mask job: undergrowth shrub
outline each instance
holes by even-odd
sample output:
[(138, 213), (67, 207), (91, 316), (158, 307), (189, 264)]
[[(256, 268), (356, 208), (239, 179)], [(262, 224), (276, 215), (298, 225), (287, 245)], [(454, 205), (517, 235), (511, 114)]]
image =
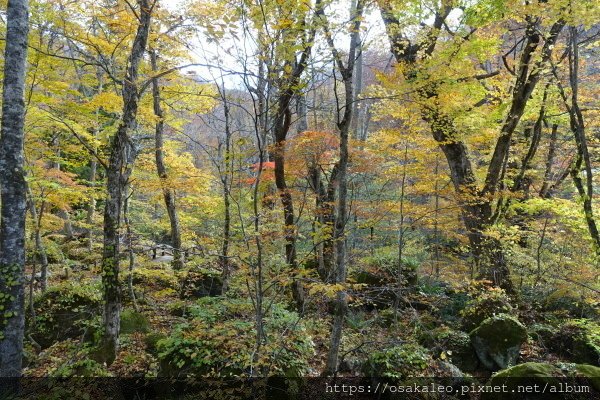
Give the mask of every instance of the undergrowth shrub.
[(269, 312), (264, 315), (264, 328), (266, 339), (259, 352), (258, 360), (253, 361), (256, 341), (255, 337), (254, 308), (251, 302), (245, 299), (232, 299), (221, 297), (206, 297), (198, 300), (197, 305), (189, 309), (190, 321), (177, 327), (168, 339), (159, 341), (157, 345), (160, 363), (160, 374), (164, 376), (240, 376), (249, 375), (252, 369), (260, 371), (260, 375), (281, 376), (302, 376), (308, 369), (308, 361), (314, 354), (312, 339), (306, 332), (297, 314), (287, 310), (280, 304), (273, 304)]

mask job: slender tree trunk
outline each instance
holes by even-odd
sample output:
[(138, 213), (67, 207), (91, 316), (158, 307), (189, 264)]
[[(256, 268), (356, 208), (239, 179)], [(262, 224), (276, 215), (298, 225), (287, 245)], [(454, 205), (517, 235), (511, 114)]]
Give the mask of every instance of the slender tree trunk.
[[(153, 78), (152, 83), (153, 103), (155, 116), (158, 118), (155, 129), (155, 156), (157, 172), (161, 182), (164, 200), (169, 218), (171, 231), (171, 244), (173, 248), (173, 268), (177, 270), (183, 268), (184, 261), (182, 256), (181, 245), (182, 245), (180, 224), (176, 207), (175, 192), (173, 189), (168, 187), (167, 179), (168, 179), (167, 171), (164, 159), (164, 114), (161, 104), (160, 90), (158, 78)], [(157, 60), (157, 55), (155, 49), (151, 49), (150, 54), (152, 71), (156, 73), (158, 71)]]
[(25, 109), (24, 94), (29, 23), (29, 4), (27, 0), (9, 0), (6, 13), (7, 28), (5, 44), (3, 94), (0, 145), (0, 186), (1, 190), (0, 257), (0, 303), (2, 310), (0, 317), (0, 377), (19, 377), (21, 373), (24, 327), (24, 297), (25, 229), (27, 188), (25, 178), (23, 149)]
[[(362, 0), (357, 0), (351, 5), (352, 24), (348, 56), (345, 66), (340, 54), (337, 50), (330, 34), (328, 23), (324, 21), (326, 31), (325, 33), (344, 86), (344, 104), (338, 106), (337, 126), (340, 138), (339, 157), (336, 174), (337, 186), (337, 195), (334, 237), (335, 245), (335, 270), (333, 280), (336, 284), (345, 283), (347, 273), (346, 256), (347, 248), (345, 239), (346, 225), (348, 214), (348, 177), (349, 155), (349, 135), (353, 117), (354, 87), (355, 82), (353, 76), (355, 59), (360, 45), (360, 29), (364, 4)], [(343, 330), (344, 321), (347, 313), (347, 294), (343, 289), (336, 294), (335, 307), (330, 344), (325, 369), (322, 375), (329, 376), (336, 375), (338, 367), (338, 359)], [(325, 14), (321, 13), (322, 20), (326, 19)]]
[[(88, 250), (91, 251), (93, 246), (93, 228), (92, 228), (94, 216), (95, 215), (96, 203), (95, 195), (93, 193), (90, 199), (88, 206), (86, 216), (86, 223), (88, 226), (87, 237), (88, 235)], [(90, 178), (89, 182), (92, 187), (95, 187), (97, 170), (97, 162), (93, 157), (90, 163)]]
[(434, 172), (435, 176), (434, 195), (434, 260), (434, 270), (436, 279), (440, 279), (440, 243), (439, 220), (439, 202), (440, 198), (439, 189), (439, 169), (440, 165), (439, 160), (439, 153), (436, 153), (435, 166)]
[(231, 271), (231, 266), (229, 260), (229, 254), (231, 227), (231, 212), (230, 189), (230, 175), (233, 170), (233, 160), (231, 152), (231, 137), (232, 139), (231, 125), (230, 110), (224, 84), (221, 90), (223, 103), (225, 123), (225, 153), (223, 158), (224, 162), (224, 169), (222, 177), (224, 211), (223, 228), (222, 243), (220, 261), (223, 281), (222, 292), (225, 293), (228, 288)]
[(129, 209), (130, 199), (134, 192), (130, 190), (130, 185), (127, 185), (125, 192), (125, 197), (123, 207), (123, 221), (125, 225), (126, 233), (126, 238), (128, 257), (128, 271), (127, 282), (129, 294), (130, 297), (135, 310), (138, 311), (138, 308), (135, 294), (133, 286), (133, 271), (135, 264), (135, 254), (133, 248), (133, 240), (134, 240), (129, 218)]
[(551, 134), (549, 143), (548, 154), (546, 160), (544, 176), (542, 186), (538, 195), (542, 198), (547, 198), (552, 196), (551, 189), (553, 186), (551, 182), (552, 176), (552, 170), (554, 162), (556, 151), (558, 124), (553, 124), (551, 130)]
[(402, 162), (402, 173), (400, 185), (400, 217), (398, 233), (398, 265), (396, 273), (396, 296), (394, 304), (394, 321), (397, 322), (398, 307), (401, 299), (401, 292), (403, 284), (403, 261), (405, 241), (405, 214), (404, 209), (406, 194), (406, 181), (407, 175), (408, 153), (408, 144), (405, 144), (404, 155)]
[(137, 150), (129, 134), (135, 129), (139, 98), (137, 83), (139, 66), (142, 60), (146, 47), (150, 24), (152, 10), (148, 0), (139, 0), (139, 25), (133, 43), (127, 69), (126, 76), (123, 82), (123, 109), (122, 118), (116, 133), (111, 141), (109, 162), (107, 170), (107, 196), (104, 213), (104, 233), (102, 267), (102, 277), (104, 300), (103, 322), (104, 332), (100, 349), (100, 359), (110, 365), (116, 358), (119, 343), (118, 339), (120, 327), (121, 291), (119, 280), (120, 258), (120, 223), (124, 198), (124, 191), (131, 173)]
[(32, 192), (28, 187), (27, 190), (29, 197), (29, 207), (31, 216), (34, 222), (34, 238), (36, 250), (36, 257), (39, 262), (41, 267), (40, 274), (40, 288), (42, 292), (45, 292), (47, 288), (47, 282), (48, 260), (44, 245), (43, 244), (41, 233), (41, 222), (44, 210), (44, 203), (43, 201), (38, 214)]

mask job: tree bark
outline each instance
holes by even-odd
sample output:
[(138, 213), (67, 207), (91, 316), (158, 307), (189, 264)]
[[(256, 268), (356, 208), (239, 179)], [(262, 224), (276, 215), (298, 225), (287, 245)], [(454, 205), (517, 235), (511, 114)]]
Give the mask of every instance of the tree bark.
[(142, 60), (146, 47), (150, 25), (152, 9), (148, 0), (139, 0), (139, 24), (130, 54), (125, 78), (123, 82), (123, 109), (122, 118), (116, 133), (111, 141), (109, 162), (107, 170), (107, 195), (104, 213), (104, 230), (102, 268), (102, 277), (104, 300), (103, 322), (104, 330), (100, 351), (100, 359), (110, 365), (115, 360), (119, 345), (118, 338), (120, 327), (121, 289), (119, 281), (120, 251), (120, 226), (125, 190), (136, 156), (137, 149), (129, 133), (135, 129), (139, 98), (137, 83), (139, 66)]
[(24, 327), (24, 290), (25, 238), (26, 204), (27, 188), (25, 179), (23, 147), (25, 110), (24, 93), (29, 25), (29, 2), (25, 0), (9, 0), (7, 7), (7, 27), (5, 45), (2, 112), (0, 144), (0, 186), (1, 190), (0, 231), (0, 304), (4, 307), (0, 316), (0, 377), (19, 377), (21, 373)]
[[(274, 134), (275, 144), (270, 155), (274, 163), (275, 184), (278, 190), (283, 209), (286, 263), (291, 267), (295, 274), (297, 267), (296, 238), (297, 230), (294, 213), (293, 199), (287, 184), (285, 176), (285, 142), (291, 126), (292, 120), (291, 101), (297, 94), (301, 76), (306, 68), (312, 49), (316, 28), (313, 27), (309, 33), (309, 40), (301, 51), (299, 60), (287, 61), (284, 70), (290, 69), (289, 74), (281, 78), (282, 82), (279, 87), (276, 113), (274, 117)], [(304, 305), (304, 292), (302, 283), (295, 278), (292, 284), (292, 293), (298, 310), (302, 312)], [(316, 5), (317, 10), (321, 7)]]
[[(577, 147), (577, 158), (571, 173), (572, 178), (575, 185), (582, 200), (585, 218), (589, 233), (593, 243), (595, 253), (600, 257), (600, 236), (593, 212), (593, 197), (594, 193), (593, 176), (593, 171), (585, 131), (585, 122), (579, 105), (578, 92), (579, 48), (578, 39), (578, 31), (576, 27), (570, 27), (570, 44), (569, 63), (571, 94), (571, 102), (569, 110), (571, 131), (573, 131)], [(585, 173), (584, 179), (580, 175), (583, 166)]]
[[(172, 263), (173, 269), (178, 270), (184, 267), (183, 254), (181, 250), (182, 243), (181, 238), (181, 231), (179, 219), (176, 207), (175, 192), (172, 188), (169, 188), (167, 182), (168, 176), (166, 166), (164, 160), (164, 114), (161, 104), (160, 90), (158, 78), (153, 78), (152, 81), (153, 106), (155, 115), (158, 119), (155, 128), (155, 156), (157, 171), (161, 183), (165, 205), (169, 217), (171, 233), (171, 244), (173, 248), (173, 261)], [(152, 71), (156, 73), (158, 70), (156, 49), (150, 49), (150, 55)]]
[[(325, 28), (325, 35), (344, 85), (344, 103), (338, 105), (337, 126), (340, 138), (339, 157), (336, 174), (337, 188), (337, 196), (334, 233), (335, 251), (335, 263), (333, 279), (333, 283), (340, 284), (346, 282), (347, 268), (346, 262), (347, 252), (345, 234), (348, 215), (348, 177), (349, 155), (349, 135), (353, 117), (354, 89), (354, 68), (357, 52), (360, 46), (360, 29), (364, 4), (362, 0), (356, 0), (351, 6), (352, 24), (350, 36), (350, 43), (347, 60), (345, 66), (341, 55), (336, 48), (329, 30), (325, 15), (321, 13)], [(336, 375), (338, 368), (338, 359), (345, 317), (347, 313), (347, 294), (343, 289), (336, 294), (335, 307), (330, 344), (325, 369), (322, 375), (327, 376)]]
[[(29, 197), (29, 207), (31, 216), (34, 222), (34, 238), (36, 250), (36, 257), (40, 263), (41, 267), (40, 274), (40, 288), (42, 292), (45, 292), (47, 288), (47, 281), (48, 261), (47, 254), (44, 247), (41, 234), (41, 222), (44, 211), (44, 200), (41, 204), (39, 214), (36, 208), (32, 192), (28, 186), (27, 190)], [(32, 280), (36, 277), (32, 274)]]
[(231, 150), (231, 141), (232, 137), (230, 111), (229, 104), (225, 90), (225, 86), (223, 82), (221, 91), (222, 95), (225, 124), (225, 153), (223, 158), (224, 162), (224, 170), (222, 175), (223, 197), (224, 211), (223, 228), (220, 264), (222, 271), (223, 284), (222, 289), (223, 295), (228, 289), (231, 273), (231, 266), (229, 260), (229, 253), (231, 230), (231, 211), (230, 188), (230, 175), (234, 168)]

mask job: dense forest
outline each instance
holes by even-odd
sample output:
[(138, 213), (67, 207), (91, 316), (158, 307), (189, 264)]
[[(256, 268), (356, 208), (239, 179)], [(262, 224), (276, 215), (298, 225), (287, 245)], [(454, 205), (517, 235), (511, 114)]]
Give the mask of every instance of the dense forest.
[(458, 388), (478, 382), (498, 385), (516, 376), (548, 383), (587, 377), (588, 397), (600, 394), (600, 189), (600, 4), (590, 0), (0, 0), (3, 91), (0, 143), (0, 377), (24, 378), (11, 391), (42, 377), (189, 378), (315, 377), (359, 378), (374, 384), (408, 384), (417, 378), (447, 379)]

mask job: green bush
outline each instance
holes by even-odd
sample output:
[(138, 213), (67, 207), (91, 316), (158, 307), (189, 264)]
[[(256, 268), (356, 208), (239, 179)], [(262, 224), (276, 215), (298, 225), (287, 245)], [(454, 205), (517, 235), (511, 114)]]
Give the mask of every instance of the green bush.
[(406, 343), (371, 353), (366, 361), (363, 365), (363, 373), (365, 376), (398, 379), (403, 379), (411, 377), (426, 376), (427, 367), (433, 363), (430, 355), (427, 350), (418, 344), (410, 343)]
[(59, 244), (53, 241), (49, 240), (44, 242), (44, 248), (49, 264), (53, 264), (60, 263), (64, 260), (64, 255)]
[(90, 325), (96, 322), (96, 316), (100, 315), (101, 296), (100, 286), (93, 284), (72, 283), (68, 282), (51, 288), (34, 300), (35, 320), (27, 319), (29, 332), (35, 341), (43, 348), (47, 348), (55, 342), (70, 338), (79, 338), (85, 333), (90, 333), (93, 329)]
[(136, 332), (148, 332), (150, 328), (150, 324), (147, 317), (141, 313), (135, 311), (130, 309), (124, 309), (121, 314), (120, 329), (120, 333), (125, 334), (130, 334)]
[(178, 279), (172, 271), (159, 268), (138, 268), (133, 271), (132, 280), (133, 284), (156, 289), (178, 289)]
[(261, 347), (257, 362), (252, 360), (255, 349), (255, 338), (254, 307), (250, 301), (242, 299), (231, 299), (220, 297), (206, 297), (201, 299), (189, 311), (192, 318), (190, 322), (178, 326), (169, 338), (158, 342), (160, 366), (160, 374), (164, 376), (239, 376), (248, 375), (251, 367), (265, 375), (278, 376), (303, 376), (308, 368), (308, 361), (314, 354), (312, 339), (306, 332), (296, 313), (288, 311), (280, 304), (274, 304), (264, 318), (265, 343)]
[(78, 360), (72, 363), (62, 365), (51, 375), (54, 377), (59, 377), (63, 378), (70, 377), (92, 377), (96, 378), (101, 377), (110, 377), (111, 375), (103, 365), (92, 359), (89, 358)]
[(579, 319), (575, 320), (571, 320), (564, 324), (551, 339), (549, 344), (551, 349), (577, 363), (590, 364), (600, 366), (600, 325), (596, 322), (586, 319)]
[(151, 354), (156, 355), (158, 354), (158, 342), (167, 338), (167, 336), (161, 333), (157, 332), (152, 332), (147, 334), (144, 338), (144, 343), (146, 347), (146, 351)]

